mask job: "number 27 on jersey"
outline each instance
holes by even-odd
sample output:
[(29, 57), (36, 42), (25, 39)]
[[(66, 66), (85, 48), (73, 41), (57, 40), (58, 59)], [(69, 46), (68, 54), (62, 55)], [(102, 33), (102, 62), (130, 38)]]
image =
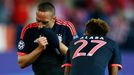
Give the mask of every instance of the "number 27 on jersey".
[(91, 50), (90, 49), (88, 53), (82, 52), (80, 52), (84, 47), (88, 45), (88, 41), (84, 40), (79, 40), (75, 42), (74, 45), (79, 44), (77, 43), (82, 43), (77, 49), (74, 53), (73, 57), (71, 58), (73, 59), (80, 56), (92, 56), (96, 51), (107, 43), (108, 42), (106, 42), (102, 40), (91, 40), (91, 43), (97, 43), (97, 45), (95, 45)]

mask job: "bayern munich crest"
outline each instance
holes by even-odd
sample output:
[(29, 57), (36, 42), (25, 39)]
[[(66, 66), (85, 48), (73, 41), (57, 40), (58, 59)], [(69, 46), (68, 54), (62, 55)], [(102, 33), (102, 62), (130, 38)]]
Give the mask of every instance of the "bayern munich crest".
[(20, 40), (18, 44), (18, 49), (20, 50), (24, 49), (25, 44), (24, 41)]

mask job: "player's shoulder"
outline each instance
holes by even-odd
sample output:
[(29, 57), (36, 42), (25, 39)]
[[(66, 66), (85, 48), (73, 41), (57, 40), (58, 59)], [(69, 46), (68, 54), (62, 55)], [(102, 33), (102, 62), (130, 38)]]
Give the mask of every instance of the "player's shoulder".
[(66, 26), (73, 25), (71, 22), (64, 19), (56, 18), (56, 23), (60, 25)]
[(35, 22), (27, 24), (22, 28), (24, 29), (33, 28), (38, 26), (39, 25)]
[(112, 46), (117, 46), (116, 40), (115, 42), (113, 39), (112, 39), (108, 37), (105, 37), (106, 41)]
[(62, 19), (56, 18), (56, 24), (59, 25), (64, 26), (68, 28), (69, 28), (72, 34), (72, 35), (76, 35), (76, 30), (73, 24), (74, 23), (72, 23), (69, 21)]
[(35, 21), (34, 23), (30, 23), (25, 25), (22, 30), (21, 34), (21, 38), (24, 37), (25, 33), (27, 32), (32, 28), (34, 28), (38, 26), (38, 25)]
[(29, 29), (33, 28), (38, 27), (38, 25), (35, 21), (34, 23), (30, 23), (25, 25), (22, 30), (23, 31), (21, 32), (26, 31)]

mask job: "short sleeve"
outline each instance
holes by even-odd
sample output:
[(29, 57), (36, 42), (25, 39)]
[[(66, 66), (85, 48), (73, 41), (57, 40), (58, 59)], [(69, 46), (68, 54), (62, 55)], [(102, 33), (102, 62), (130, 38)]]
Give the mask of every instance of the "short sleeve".
[(67, 21), (67, 28), (66, 37), (67, 35), (66, 40), (67, 40), (65, 44), (67, 45), (65, 46), (69, 46), (69, 43), (74, 39), (78, 38), (78, 36), (76, 32), (76, 30), (74, 26), (71, 22)]
[(114, 44), (116, 45), (112, 45), (114, 46), (113, 49), (113, 54), (111, 59), (109, 63), (109, 66), (118, 66), (120, 70), (122, 68), (121, 59), (121, 54), (119, 48), (117, 44)]
[(70, 30), (69, 29), (68, 27), (66, 34), (66, 40), (65, 45), (68, 46), (69, 46), (69, 44), (73, 39), (73, 35), (72, 35)]
[(29, 38), (30, 38), (29, 34), (30, 36), (29, 31), (28, 29), (26, 32), (25, 30), (25, 33), (22, 31), (21, 35), (23, 35), (23, 37), (21, 37), (19, 42), (18, 45), (18, 55), (22, 55), (27, 54), (30, 52), (31, 47), (31, 43)]

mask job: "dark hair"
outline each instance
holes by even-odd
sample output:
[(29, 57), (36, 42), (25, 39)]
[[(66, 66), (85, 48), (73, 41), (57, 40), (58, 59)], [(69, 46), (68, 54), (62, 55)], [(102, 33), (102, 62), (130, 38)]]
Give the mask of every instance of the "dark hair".
[(55, 13), (55, 9), (54, 5), (48, 2), (44, 2), (39, 4), (37, 9), (40, 11), (44, 12), (48, 11), (53, 12), (54, 15)]
[(85, 32), (86, 30), (89, 34), (94, 35), (101, 35), (105, 36), (109, 31), (109, 28), (108, 24), (104, 21), (100, 19), (91, 19), (91, 20), (87, 22), (86, 27), (86, 28)]

